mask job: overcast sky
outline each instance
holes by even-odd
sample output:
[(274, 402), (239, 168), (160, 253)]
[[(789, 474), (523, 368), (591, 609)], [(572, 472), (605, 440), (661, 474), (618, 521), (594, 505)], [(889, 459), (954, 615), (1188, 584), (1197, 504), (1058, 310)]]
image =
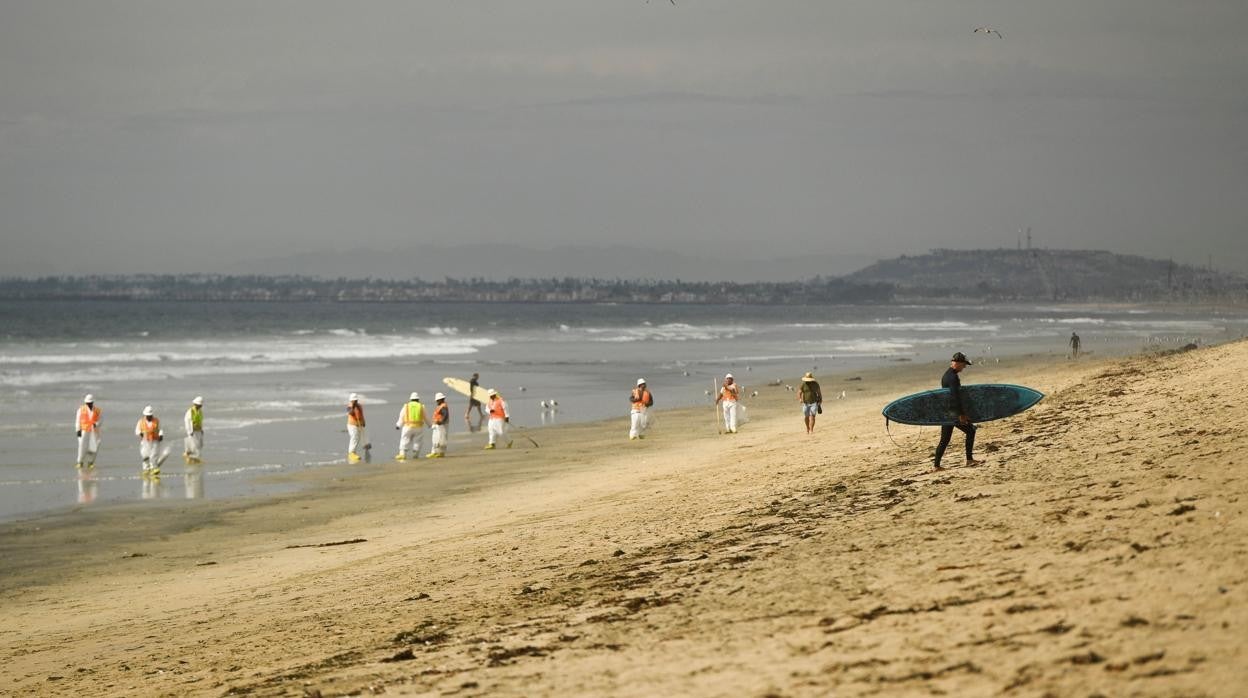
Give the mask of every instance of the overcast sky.
[[(1243, 0), (989, 1), (863, 0), (567, 0), (275, 1), (235, 2), (0, 0), (0, 274), (232, 271), (266, 258), (358, 248), (402, 251), (423, 244), (624, 245), (735, 259), (835, 253), (888, 256), (940, 247), (1013, 247), (1020, 227), (1032, 227), (1035, 246), (1107, 249), (1248, 271), (1248, 3)], [(997, 28), (1005, 38), (971, 32), (981, 24)]]

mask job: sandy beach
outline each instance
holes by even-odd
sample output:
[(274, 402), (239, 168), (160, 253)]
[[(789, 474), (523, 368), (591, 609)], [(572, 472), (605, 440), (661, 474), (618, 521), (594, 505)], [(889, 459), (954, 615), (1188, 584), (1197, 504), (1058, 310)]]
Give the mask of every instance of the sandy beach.
[[(1243, 457), (1248, 451), (1248, 414), (1239, 392), (1248, 369), (1248, 342), (1169, 355), (1075, 362), (1024, 356), (968, 369), (964, 382), (1017, 382), (1046, 392), (1046, 399), (1024, 415), (982, 426), (978, 441), (982, 467), (930, 471), (936, 430), (894, 425), (887, 434), (879, 410), (891, 398), (937, 385), (943, 365), (926, 364), (821, 378), (828, 401), (814, 436), (805, 436), (793, 393), (770, 386), (749, 402), (752, 419), (737, 435), (717, 436), (710, 408), (658, 411), (650, 439), (628, 442), (626, 418), (523, 432), (507, 452), (457, 451), (442, 462), (371, 464), (344, 478), (342, 465), (304, 473), (300, 492), (259, 500), (115, 506), (7, 524), (0, 531), (0, 693), (19, 695), (749, 695), (1238, 695), (1248, 683), (1248, 530)], [(960, 433), (946, 463), (960, 466)]]

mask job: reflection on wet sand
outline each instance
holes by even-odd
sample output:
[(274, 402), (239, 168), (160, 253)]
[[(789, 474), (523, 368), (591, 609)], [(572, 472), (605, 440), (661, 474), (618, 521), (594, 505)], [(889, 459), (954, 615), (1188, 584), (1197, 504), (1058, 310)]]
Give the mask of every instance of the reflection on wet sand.
[(94, 472), (88, 471), (79, 471), (77, 479), (77, 504), (90, 504), (95, 500), (98, 493), (98, 482), (95, 477)]
[(163, 490), (160, 477), (155, 475), (148, 475), (140, 478), (141, 486), (141, 499), (148, 500), (159, 498)]
[(185, 497), (188, 499), (199, 499), (204, 497), (204, 476), (202, 467), (198, 465), (192, 465), (187, 467), (184, 479)]
[(475, 433), (481, 431), (486, 419), (484, 414), (478, 414), (475, 418), (473, 417), (466, 416), (465, 420), (467, 424), (470, 433)]

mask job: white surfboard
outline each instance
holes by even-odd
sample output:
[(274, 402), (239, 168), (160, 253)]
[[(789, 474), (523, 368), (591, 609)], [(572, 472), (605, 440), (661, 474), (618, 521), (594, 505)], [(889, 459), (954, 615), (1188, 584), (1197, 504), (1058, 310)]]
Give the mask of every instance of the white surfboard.
[(488, 403), (489, 397), (487, 389), (481, 387), (479, 384), (474, 391), (470, 391), (471, 383), (467, 380), (451, 377), (445, 377), (442, 382), (448, 387), (462, 395), (472, 397), (479, 402), (483, 404)]

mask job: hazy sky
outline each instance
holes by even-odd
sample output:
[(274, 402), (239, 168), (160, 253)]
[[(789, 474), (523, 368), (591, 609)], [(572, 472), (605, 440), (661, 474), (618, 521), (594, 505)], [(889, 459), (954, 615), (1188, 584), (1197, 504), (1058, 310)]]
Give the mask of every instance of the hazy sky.
[[(0, 274), (225, 271), (265, 258), (359, 248), (404, 250), (421, 244), (630, 245), (733, 259), (836, 253), (890, 256), (941, 247), (1014, 246), (1018, 228), (1032, 226), (1036, 246), (1108, 249), (1248, 271), (1248, 7), (1244, 0), (1053, 0), (1047, 1), (809, 0), (563, 0), (277, 1), (233, 2), (0, 0)], [(985, 23), (1002, 31), (1004, 40), (970, 31)]]

